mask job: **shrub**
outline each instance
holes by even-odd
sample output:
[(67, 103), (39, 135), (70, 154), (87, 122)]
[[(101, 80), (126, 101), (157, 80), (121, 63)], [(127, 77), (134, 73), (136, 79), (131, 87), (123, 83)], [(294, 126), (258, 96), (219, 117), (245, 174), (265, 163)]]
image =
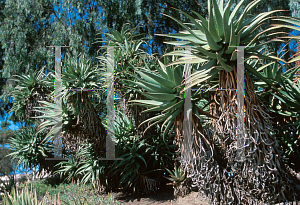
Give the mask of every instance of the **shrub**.
[(47, 160), (45, 159), (53, 157), (53, 144), (46, 140), (44, 140), (45, 134), (41, 133), (37, 133), (36, 127), (25, 127), (24, 129), (20, 129), (16, 134), (9, 139), (9, 145), (12, 151), (8, 156), (17, 161), (17, 166), (18, 168), (21, 164), (25, 167), (30, 167), (30, 168), (39, 166), (40, 170), (44, 169), (50, 172), (55, 171), (54, 165), (59, 162), (56, 160)]

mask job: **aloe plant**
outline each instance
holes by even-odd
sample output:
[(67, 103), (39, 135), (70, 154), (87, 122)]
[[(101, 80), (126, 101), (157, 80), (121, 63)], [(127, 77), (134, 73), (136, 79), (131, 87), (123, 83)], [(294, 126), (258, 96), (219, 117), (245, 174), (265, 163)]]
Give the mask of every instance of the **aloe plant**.
[(259, 79), (255, 79), (254, 85), (257, 87), (259, 96), (264, 101), (264, 106), (269, 112), (273, 119), (275, 131), (272, 135), (276, 136), (277, 140), (284, 150), (284, 155), (285, 161), (292, 169), (300, 170), (298, 163), (299, 159), (300, 148), (298, 139), (300, 134), (299, 117), (300, 113), (299, 112), (299, 84), (297, 81), (296, 73), (299, 72), (300, 66), (292, 67), (283, 73), (282, 71), (284, 65), (274, 62), (268, 63), (262, 61), (261, 67), (256, 70), (262, 74), (262, 75), (270, 80), (276, 86), (270, 86)]
[[(79, 144), (87, 141), (92, 142), (98, 152), (99, 156), (105, 152), (105, 143), (102, 142), (105, 140), (105, 131), (100, 116), (96, 113), (101, 113), (105, 108), (104, 103), (102, 101), (104, 97), (104, 90), (95, 90), (90, 92), (82, 89), (99, 89), (102, 84), (99, 68), (92, 64), (91, 60), (82, 54), (79, 59), (68, 54), (63, 61), (62, 72), (62, 87), (63, 89), (61, 95), (62, 102), (61, 107), (57, 108), (62, 111), (62, 115), (58, 113), (58, 117), (54, 109), (56, 105), (53, 103), (54, 92), (51, 92), (50, 97), (52, 102), (40, 101), (41, 106), (35, 107), (35, 111), (44, 114), (35, 118), (40, 118), (45, 120), (38, 125), (38, 131), (42, 132), (49, 129), (46, 136), (47, 140), (53, 140), (55, 135), (61, 128), (56, 126), (58, 118), (62, 117), (62, 134), (63, 141), (66, 145), (63, 149), (68, 150), (74, 154), (79, 148)], [(53, 81), (55, 77), (53, 71), (50, 71), (49, 78)]]
[(11, 137), (9, 140), (9, 145), (12, 151), (7, 156), (17, 161), (17, 167), (21, 165), (21, 163), (24, 167), (28, 167), (30, 168), (35, 167), (39, 165), (41, 171), (43, 167), (48, 170), (52, 170), (53, 162), (46, 161), (45, 158), (52, 156), (53, 150), (53, 146), (48, 140), (44, 140), (45, 134), (41, 133), (37, 133), (36, 128), (34, 127), (26, 127), (18, 131), (15, 136)]
[(26, 122), (26, 124), (31, 124), (35, 121), (31, 118), (39, 115), (40, 113), (35, 112), (32, 108), (40, 105), (38, 101), (47, 100), (47, 94), (51, 94), (50, 93), (54, 86), (49, 85), (49, 76), (45, 74), (45, 67), (35, 71), (31, 71), (26, 75), (14, 75), (12, 81), (16, 82), (16, 86), (10, 96), (13, 97), (15, 102), (14, 101), (13, 106), (10, 112), (13, 112), (17, 118)]
[[(133, 113), (132, 114), (134, 118), (134, 125), (138, 128), (137, 133), (138, 131), (141, 135), (145, 126), (138, 127), (140, 123), (151, 116), (149, 113), (147, 113), (140, 115), (141, 111), (145, 108), (135, 105), (131, 106), (128, 105), (128, 101), (132, 99), (142, 99), (143, 97), (140, 93), (133, 89), (129, 87), (125, 86), (125, 80), (135, 80), (136, 70), (131, 66), (133, 65), (138, 69), (143, 66), (147, 62), (152, 62), (154, 57), (146, 53), (141, 47), (145, 42), (145, 38), (139, 37), (143, 34), (135, 34), (138, 26), (130, 30), (128, 29), (128, 25), (124, 24), (120, 32), (116, 30), (109, 28), (111, 34), (104, 33), (104, 36), (108, 37), (108, 41), (103, 41), (111, 46), (115, 46), (114, 51), (114, 64), (115, 62), (114, 71), (114, 89), (117, 91), (121, 109), (125, 112)], [(107, 69), (106, 67), (108, 60), (106, 56), (108, 53), (104, 51), (103, 55), (99, 56), (100, 64), (105, 68), (101, 69), (103, 77), (106, 77)]]
[(68, 159), (68, 161), (63, 161), (57, 164), (56, 166), (60, 166), (60, 169), (53, 173), (56, 174), (60, 174), (61, 178), (62, 176), (63, 175), (67, 175), (65, 181), (71, 181), (71, 184), (73, 184), (77, 177), (76, 174), (75, 174), (78, 168), (78, 163), (75, 158), (71, 155)]
[[(283, 162), (281, 152), (275, 138), (269, 133), (273, 131), (270, 118), (262, 107), (253, 87), (251, 76), (256, 76), (269, 86), (273, 86), (277, 83), (265, 77), (258, 72), (259, 65), (256, 59), (265, 59), (267, 63), (285, 61), (276, 56), (261, 52), (265, 45), (275, 42), (284, 42), (283, 38), (291, 38), (288, 33), (283, 31), (283, 28), (299, 30), (300, 29), (284, 23), (293, 23), (299, 24), (299, 19), (277, 16), (272, 19), (270, 16), (282, 10), (269, 11), (253, 16), (248, 15), (262, 0), (256, 0), (249, 3), (242, 12), (240, 16), (236, 16), (245, 0), (237, 3), (231, 12), (230, 8), (233, 1), (229, 0), (224, 7), (224, 1), (208, 0), (208, 18), (206, 19), (194, 11), (194, 17), (180, 10), (191, 22), (184, 23), (174, 17), (169, 16), (185, 30), (175, 34), (156, 34), (159, 35), (184, 40), (165, 42), (168, 44), (178, 46), (192, 46), (191, 55), (187, 55), (185, 50), (181, 49), (165, 54), (179, 56), (178, 60), (174, 61), (168, 65), (187, 64), (186, 58), (192, 64), (201, 64), (200, 68), (194, 71), (190, 77), (191, 85), (197, 88), (205, 80), (216, 81), (221, 89), (236, 89), (237, 63), (237, 46), (244, 46), (245, 66), (245, 147), (245, 155), (252, 160), (250, 165), (246, 159), (238, 161), (236, 143), (236, 128), (237, 120), (234, 116), (237, 104), (236, 92), (227, 90), (210, 93), (210, 114), (219, 119), (212, 119), (212, 128), (207, 126), (205, 136), (194, 134), (192, 156), (199, 156), (192, 159), (183, 154), (184, 163), (188, 173), (203, 191), (211, 197), (212, 201), (220, 203), (240, 202), (244, 196), (250, 201), (256, 198), (264, 199), (271, 203), (294, 199), (296, 192), (293, 185), (287, 185), (290, 180), (283, 168)], [(226, 153), (222, 164), (213, 158), (212, 140), (217, 140), (217, 144), (222, 145)], [(233, 181), (238, 185), (233, 188), (224, 181)], [(268, 27), (261, 31), (259, 25), (268, 23)], [(275, 178), (270, 175), (265, 176), (265, 173), (274, 172)], [(256, 182), (265, 188), (259, 191)], [(204, 73), (208, 73), (207, 79), (202, 78)], [(275, 187), (286, 187), (285, 191)], [(245, 196), (245, 190), (252, 196)], [(254, 171), (258, 173), (260, 177), (254, 175)], [(215, 189), (219, 189), (221, 192), (215, 193)], [(276, 24), (269, 24), (270, 19)], [(261, 174), (266, 177), (261, 181)], [(175, 97), (171, 94), (164, 97)], [(265, 168), (257, 168), (258, 164)], [(220, 184), (221, 177), (225, 180)], [(233, 173), (233, 178), (227, 173)], [(284, 20), (283, 24), (277, 23)]]
[[(175, 124), (178, 131), (178, 123), (182, 124), (182, 117), (184, 109), (185, 95), (183, 91), (185, 85), (183, 84), (184, 78), (184, 68), (180, 65), (175, 66), (173, 65), (168, 67), (158, 60), (154, 70), (150, 70), (146, 63), (144, 68), (137, 70), (138, 76), (136, 76), (136, 81), (128, 81), (136, 91), (148, 98), (148, 100), (132, 100), (128, 102), (150, 108), (143, 111), (141, 113), (152, 112), (162, 112), (142, 122), (139, 126), (140, 126), (146, 123), (152, 123), (143, 131), (145, 132), (154, 125), (161, 123), (161, 130), (163, 133), (163, 137), (169, 132), (171, 127)], [(199, 115), (205, 115), (211, 117), (215, 117), (202, 109), (199, 104), (202, 99), (198, 91), (193, 91), (192, 94), (191, 99), (193, 107), (194, 121), (195, 123), (203, 118)], [(167, 63), (169, 59), (165, 58), (165, 62)], [(203, 74), (204, 79), (208, 74)]]
[(186, 176), (184, 169), (181, 167), (176, 167), (175, 165), (174, 170), (172, 173), (169, 169), (166, 168), (166, 169), (170, 175), (172, 177), (164, 177), (173, 182), (168, 185), (173, 185), (175, 187), (177, 186), (185, 180)]
[(32, 192), (32, 186), (30, 192), (28, 187), (23, 188), (19, 193), (15, 188), (12, 192), (12, 194), (6, 193), (5, 194), (3, 198), (3, 200), (4, 204), (9, 205), (42, 205), (43, 203), (38, 201), (36, 191)]
[(279, 127), (279, 132), (278, 137), (280, 144), (284, 147), (285, 151), (285, 157), (288, 158), (287, 162), (289, 162), (291, 167), (295, 169), (299, 170), (300, 168), (298, 164), (300, 153), (300, 139), (299, 141), (300, 133), (300, 113), (299, 109), (300, 103), (300, 80), (294, 83), (289, 79), (285, 79), (276, 93), (271, 93), (278, 102), (275, 108), (270, 110), (272, 111), (280, 116), (285, 119), (290, 118), (290, 119)]

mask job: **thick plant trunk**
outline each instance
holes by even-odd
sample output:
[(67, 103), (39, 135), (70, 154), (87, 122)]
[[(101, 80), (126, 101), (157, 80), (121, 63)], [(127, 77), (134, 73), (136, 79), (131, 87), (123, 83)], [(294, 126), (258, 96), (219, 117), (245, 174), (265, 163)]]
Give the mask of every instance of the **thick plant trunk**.
[[(88, 92), (83, 92), (80, 97), (81, 97), (80, 107), (77, 105), (78, 111), (77, 120), (75, 128), (70, 129), (68, 133), (63, 136), (63, 142), (66, 146), (65, 149), (70, 151), (75, 154), (80, 147), (81, 147), (83, 143), (88, 142), (92, 144), (96, 155), (99, 157), (106, 157), (105, 152), (106, 154), (106, 131), (96, 110), (88, 101)], [(71, 102), (70, 107), (75, 101), (73, 96), (70, 98)]]
[[(236, 156), (237, 152), (237, 143), (236, 128), (237, 124), (236, 115), (236, 110), (237, 102), (236, 91), (218, 91), (213, 93), (210, 97), (215, 100), (210, 106), (210, 113), (219, 118), (218, 120), (212, 118), (212, 129), (206, 131), (207, 138), (215, 141), (219, 150), (214, 149), (213, 154), (212, 163), (206, 165), (208, 173), (202, 173), (198, 180), (202, 177), (202, 182), (200, 188), (216, 202), (223, 203), (227, 203), (231, 202), (238, 203), (242, 203), (242, 201), (254, 202), (255, 198), (270, 203), (275, 203), (285, 201), (291, 201), (295, 200), (295, 185), (288, 173), (283, 162), (279, 146), (275, 138), (271, 134), (274, 130), (271, 124), (270, 117), (266, 114), (261, 106), (258, 98), (255, 93), (250, 76), (246, 72), (245, 77), (245, 140), (244, 145), (245, 157), (242, 161), (238, 161)], [(220, 88), (225, 89), (236, 89), (236, 69), (231, 72), (220, 71), (219, 78)], [(218, 160), (219, 157), (224, 160)], [(217, 192), (213, 191), (220, 190)]]
[[(227, 204), (231, 203), (235, 204), (268, 203), (275, 203), (289, 201), (294, 201), (296, 198), (296, 186), (284, 164), (279, 146), (276, 140), (271, 133), (274, 131), (270, 119), (261, 106), (260, 102), (254, 90), (251, 78), (246, 71), (245, 78), (245, 125), (244, 160), (238, 160), (237, 155), (237, 137), (236, 132), (237, 120), (236, 116), (237, 98), (236, 91), (219, 91), (211, 93), (210, 100), (215, 100), (210, 106), (210, 113), (220, 119), (211, 119), (211, 126), (207, 127), (203, 131), (200, 121), (193, 117), (193, 128), (191, 149), (186, 151), (181, 158), (181, 164), (187, 172), (187, 178), (191, 178), (193, 182), (193, 186), (197, 186), (201, 192), (210, 198), (213, 203), (218, 204)], [(236, 89), (236, 69), (231, 72), (220, 71), (219, 80), (219, 88), (224, 89)], [(177, 144), (182, 147), (184, 134), (183, 129), (183, 111), (175, 120), (175, 131)], [(186, 156), (192, 154), (192, 159)]]

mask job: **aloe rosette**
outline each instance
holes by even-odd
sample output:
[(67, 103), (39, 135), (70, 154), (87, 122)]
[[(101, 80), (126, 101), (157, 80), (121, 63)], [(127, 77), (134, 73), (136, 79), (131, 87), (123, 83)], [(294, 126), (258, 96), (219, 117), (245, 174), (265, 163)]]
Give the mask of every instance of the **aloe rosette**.
[[(184, 109), (185, 97), (184, 86), (185, 88), (184, 79), (184, 69), (182, 65), (173, 66), (166, 66), (165, 64), (158, 60), (158, 64), (154, 66), (156, 70), (150, 70), (148, 66), (145, 68), (136, 69), (137, 76), (135, 81), (128, 80), (132, 88), (139, 92), (147, 98), (146, 100), (131, 100), (130, 102), (134, 104), (144, 106), (149, 108), (141, 112), (155, 112), (159, 114), (142, 122), (140, 126), (148, 122), (148, 126), (144, 132), (144, 133), (153, 126), (160, 123), (162, 132), (164, 137), (170, 130), (170, 128), (177, 129), (176, 136), (180, 138), (183, 124), (182, 118)], [(193, 91), (191, 96), (193, 120), (194, 124), (204, 118), (202, 116), (215, 117), (206, 112), (208, 111), (199, 105), (202, 99), (198, 91)], [(203, 77), (208, 76), (208, 74), (204, 74)], [(168, 62), (167, 57), (164, 62)]]

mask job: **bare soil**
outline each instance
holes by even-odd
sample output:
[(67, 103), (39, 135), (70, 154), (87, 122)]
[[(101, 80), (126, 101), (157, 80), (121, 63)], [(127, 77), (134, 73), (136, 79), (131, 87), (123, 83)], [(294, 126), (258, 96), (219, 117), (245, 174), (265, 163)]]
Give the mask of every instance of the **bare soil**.
[(206, 205), (210, 202), (202, 197), (197, 197), (198, 192), (196, 192), (192, 191), (191, 193), (184, 197), (178, 197), (177, 200), (174, 196), (172, 187), (167, 187), (162, 190), (158, 190), (155, 194), (148, 195), (144, 195), (139, 197), (135, 196), (127, 196), (120, 192), (118, 193), (114, 193), (115, 197), (115, 199), (119, 201), (123, 204), (134, 205), (196, 205), (194, 204), (201, 205)]

